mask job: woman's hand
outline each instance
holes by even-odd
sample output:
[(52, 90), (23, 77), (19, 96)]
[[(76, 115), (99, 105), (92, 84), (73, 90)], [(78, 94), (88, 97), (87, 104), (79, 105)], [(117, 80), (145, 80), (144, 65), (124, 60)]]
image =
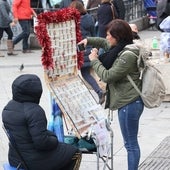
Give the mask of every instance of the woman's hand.
[(13, 21), (16, 25), (18, 22), (18, 18), (14, 18)]
[(88, 46), (87, 45), (87, 39), (86, 38), (82, 40), (77, 44), (84, 44), (84, 47)]
[(89, 56), (90, 61), (94, 60), (98, 58), (98, 49), (94, 48), (91, 50), (91, 54)]

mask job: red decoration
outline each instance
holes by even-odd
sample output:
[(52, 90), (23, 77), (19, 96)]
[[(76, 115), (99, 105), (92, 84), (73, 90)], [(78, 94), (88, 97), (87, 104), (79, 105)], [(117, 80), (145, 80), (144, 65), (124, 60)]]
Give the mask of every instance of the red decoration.
[[(76, 39), (77, 43), (81, 41), (82, 38), (80, 30), (80, 14), (77, 9), (73, 8), (64, 8), (59, 10), (51, 12), (47, 12), (39, 14), (37, 18), (38, 20), (38, 25), (35, 27), (36, 33), (37, 38), (43, 50), (42, 55), (42, 65), (43, 65), (45, 69), (52, 69), (54, 68), (54, 64), (52, 56), (53, 55), (53, 51), (51, 45), (51, 41), (47, 31), (47, 24), (52, 23), (56, 23), (68, 21), (74, 19), (76, 24)], [(84, 61), (83, 56), (81, 52), (78, 52), (77, 57), (78, 68), (80, 69), (83, 64)]]

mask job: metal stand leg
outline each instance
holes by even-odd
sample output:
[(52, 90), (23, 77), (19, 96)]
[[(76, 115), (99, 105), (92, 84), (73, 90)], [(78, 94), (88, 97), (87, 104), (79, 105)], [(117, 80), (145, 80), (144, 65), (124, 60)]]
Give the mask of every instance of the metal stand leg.
[(97, 146), (97, 154), (96, 152), (97, 156), (97, 170), (99, 170), (99, 157), (100, 159), (99, 150), (99, 146)]

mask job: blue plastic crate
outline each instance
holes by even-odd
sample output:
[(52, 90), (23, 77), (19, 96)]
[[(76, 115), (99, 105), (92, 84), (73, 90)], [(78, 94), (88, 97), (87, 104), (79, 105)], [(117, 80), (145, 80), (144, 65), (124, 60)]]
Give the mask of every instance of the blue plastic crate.
[(4, 163), (3, 166), (4, 170), (16, 170), (18, 169), (9, 165), (11, 164), (7, 163)]

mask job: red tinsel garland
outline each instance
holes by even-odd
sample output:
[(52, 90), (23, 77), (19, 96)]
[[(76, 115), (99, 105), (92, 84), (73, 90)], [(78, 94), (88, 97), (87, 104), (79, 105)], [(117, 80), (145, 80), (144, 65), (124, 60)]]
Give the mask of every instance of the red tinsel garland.
[[(36, 33), (37, 38), (39, 42), (43, 49), (42, 56), (42, 65), (43, 65), (45, 69), (52, 69), (54, 68), (54, 64), (52, 56), (53, 51), (51, 45), (51, 41), (47, 31), (47, 24), (52, 23), (56, 23), (68, 21), (74, 19), (76, 24), (76, 39), (77, 43), (81, 41), (82, 38), (80, 30), (80, 14), (77, 9), (71, 8), (63, 8), (63, 9), (51, 12), (47, 12), (39, 14), (37, 18), (38, 20), (38, 25), (35, 27)], [(78, 52), (77, 57), (78, 68), (80, 69), (83, 64), (84, 61), (83, 56), (81, 52)]]

